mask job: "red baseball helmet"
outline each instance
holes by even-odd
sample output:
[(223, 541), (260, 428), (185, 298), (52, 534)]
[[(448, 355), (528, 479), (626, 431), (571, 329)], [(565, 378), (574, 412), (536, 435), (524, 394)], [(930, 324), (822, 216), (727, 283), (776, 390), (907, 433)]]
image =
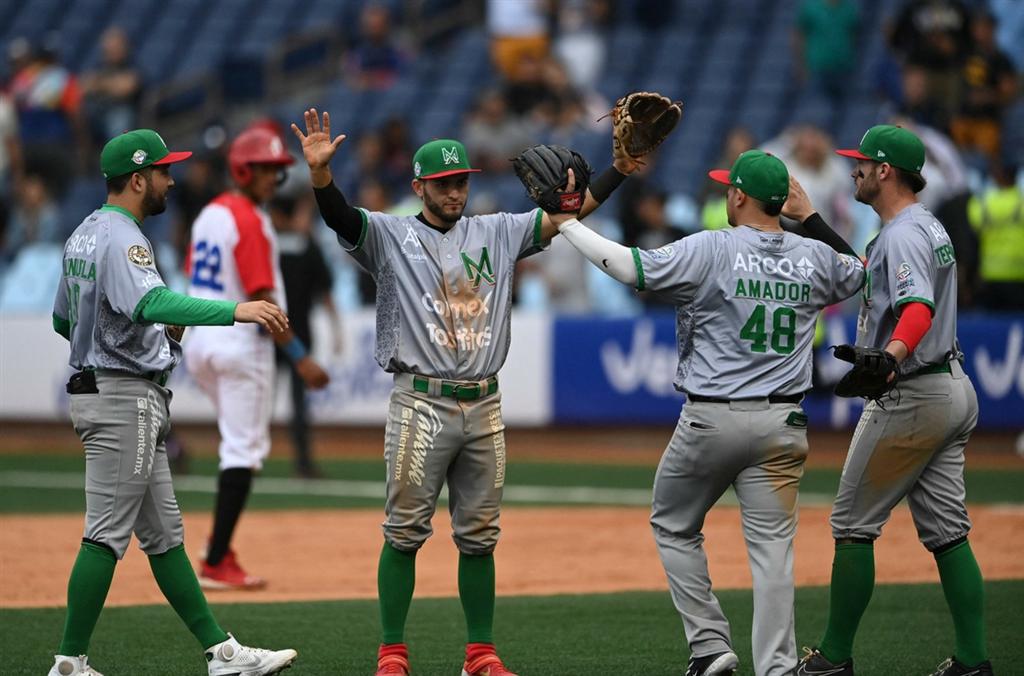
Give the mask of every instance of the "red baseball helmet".
[(286, 150), (281, 137), (266, 128), (255, 127), (243, 131), (231, 144), (228, 155), (228, 162), (231, 175), (234, 181), (240, 186), (246, 186), (252, 179), (251, 164), (268, 164), (284, 166), (290, 165), (295, 161)]

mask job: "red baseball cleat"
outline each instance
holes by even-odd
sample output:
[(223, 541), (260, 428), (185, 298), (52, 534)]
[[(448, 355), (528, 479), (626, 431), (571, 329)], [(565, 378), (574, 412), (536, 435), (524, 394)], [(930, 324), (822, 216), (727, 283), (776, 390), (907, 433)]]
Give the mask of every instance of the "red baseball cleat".
[(468, 644), (467, 649), (467, 657), (463, 667), (461, 676), (517, 676), (507, 669), (496, 653), (493, 645), (487, 644)]
[(218, 564), (210, 565), (205, 560), (201, 561), (200, 572), (198, 577), (201, 588), (211, 590), (256, 590), (264, 588), (267, 584), (265, 579), (246, 573), (239, 564), (233, 551), (229, 550)]
[(383, 644), (379, 647), (378, 656), (378, 664), (375, 676), (408, 676), (410, 672), (407, 647), (403, 642), (398, 644)]

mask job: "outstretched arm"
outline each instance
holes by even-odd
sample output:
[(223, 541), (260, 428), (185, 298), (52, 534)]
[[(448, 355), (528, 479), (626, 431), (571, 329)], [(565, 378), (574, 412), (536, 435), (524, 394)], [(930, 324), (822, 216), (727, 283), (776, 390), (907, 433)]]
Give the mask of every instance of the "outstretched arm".
[[(612, 165), (592, 181), (586, 192), (582, 207), (577, 217), (582, 219), (597, 209), (628, 176), (639, 168), (639, 164), (626, 156), (625, 158), (616, 158)], [(542, 220), (541, 229), (541, 240), (546, 241), (554, 237), (559, 231), (559, 223), (564, 221), (565, 215), (556, 215), (554, 219), (551, 214), (545, 213)]]
[[(618, 100), (610, 113), (613, 124), (612, 137), (613, 165), (591, 182), (577, 218), (582, 218), (593, 212), (627, 176), (637, 170), (643, 162), (642, 158), (658, 147), (677, 125), (682, 116), (682, 103), (668, 98), (656, 92), (631, 92)], [(556, 234), (559, 219), (553, 220), (546, 214), (541, 227), (542, 238), (546, 240)]]
[(585, 257), (599, 269), (620, 282), (633, 286), (637, 285), (637, 268), (632, 252), (629, 248), (605, 238), (585, 226), (574, 217), (561, 223), (558, 228), (565, 238)]
[(336, 232), (341, 238), (350, 243), (357, 243), (362, 232), (363, 220), (359, 210), (348, 204), (344, 196), (334, 183), (329, 164), (338, 148), (347, 136), (342, 134), (331, 140), (330, 120), (328, 112), (323, 112), (323, 125), (315, 108), (304, 111), (305, 134), (293, 122), (291, 129), (301, 143), (304, 156), (310, 169), (311, 179), (318, 207), (326, 225)]
[(162, 286), (151, 290), (140, 300), (133, 313), (132, 320), (137, 323), (160, 323), (181, 326), (210, 325), (230, 325), (236, 322), (251, 323), (258, 323), (272, 335), (288, 329), (288, 319), (276, 305), (261, 300), (239, 303), (199, 298), (177, 293)]

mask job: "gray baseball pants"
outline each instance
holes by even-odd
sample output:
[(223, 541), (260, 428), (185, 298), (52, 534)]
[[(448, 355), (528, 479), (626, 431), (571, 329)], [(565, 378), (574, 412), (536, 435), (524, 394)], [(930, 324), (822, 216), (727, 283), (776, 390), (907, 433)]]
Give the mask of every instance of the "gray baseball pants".
[(659, 465), (655, 480), (651, 521), (659, 554), (666, 572), (674, 605), (680, 614), (692, 654), (698, 658), (732, 649), (729, 624), (711, 588), (702, 530), (706, 514), (731, 485), (737, 495), (753, 581), (754, 611), (752, 639), (755, 673), (759, 676), (780, 676), (790, 673), (797, 663), (794, 629), (793, 539), (796, 532), (798, 488), (808, 450), (805, 418), (798, 404), (771, 404), (764, 399), (726, 403), (687, 403)]
[(867, 402), (852, 439), (830, 521), (834, 538), (876, 539), (899, 501), (906, 497), (921, 542), (930, 551), (966, 536), (972, 526), (965, 506), (964, 449), (978, 419), (978, 402), (974, 387), (957, 361), (951, 363), (952, 373), (923, 375), (903, 381), (883, 403), (884, 407)]
[(398, 374), (390, 401), (385, 436), (385, 455), (387, 471), (384, 537), (395, 548), (406, 551), (419, 549), (432, 533), (431, 522), (442, 487), (447, 481), (454, 542), (461, 552), (473, 555), (489, 554), (495, 549), (499, 536), (500, 503), (504, 485), (506, 455), (500, 391), (479, 399), (467, 401), (415, 391), (411, 386), (412, 375)]
[(128, 375), (113, 375), (103, 372), (96, 376), (97, 393), (72, 394), (69, 400), (72, 422), (83, 443), (86, 456), (86, 499), (85, 538), (109, 546), (119, 559), (123, 558), (134, 531), (141, 549), (148, 555), (161, 554), (183, 543), (183, 523), (174, 492), (166, 454), (165, 440), (170, 428), (169, 413), (170, 391), (151, 381)]

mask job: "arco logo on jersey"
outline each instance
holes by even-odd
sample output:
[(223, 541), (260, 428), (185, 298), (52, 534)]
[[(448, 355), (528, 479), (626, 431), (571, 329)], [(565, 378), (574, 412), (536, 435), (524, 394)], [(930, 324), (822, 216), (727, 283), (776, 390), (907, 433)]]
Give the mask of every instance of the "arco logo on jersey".
[(809, 279), (815, 270), (814, 265), (804, 256), (795, 263), (787, 257), (778, 257), (764, 256), (757, 254), (737, 252), (732, 270), (737, 271), (741, 270), (750, 274), (763, 274), (780, 275), (784, 277)]
[(66, 254), (70, 254), (75, 253), (79, 254), (84, 253), (91, 256), (96, 248), (96, 235), (91, 233), (85, 233), (81, 234), (76, 234), (69, 238), (65, 246), (64, 250)]

